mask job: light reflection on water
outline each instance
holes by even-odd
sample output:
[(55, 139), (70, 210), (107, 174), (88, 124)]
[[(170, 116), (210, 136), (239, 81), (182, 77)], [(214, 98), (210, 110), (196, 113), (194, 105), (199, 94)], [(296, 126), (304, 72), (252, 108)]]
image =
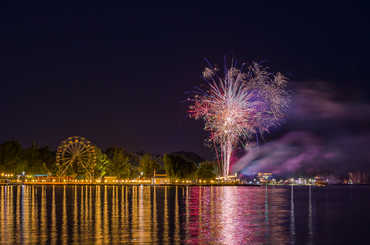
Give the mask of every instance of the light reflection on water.
[[(325, 234), (319, 232), (315, 227), (323, 227), (326, 234), (332, 232), (329, 226), (333, 218), (325, 213), (315, 216), (321, 208), (322, 198), (333, 192), (330, 196), (339, 197), (337, 192), (323, 189), (302, 187), (180, 187), (122, 186), (95, 186), (91, 185), (67, 186), (4, 186), (0, 187), (0, 244), (167, 244), (331, 244)], [(330, 201), (324, 204), (328, 206), (334, 204)]]

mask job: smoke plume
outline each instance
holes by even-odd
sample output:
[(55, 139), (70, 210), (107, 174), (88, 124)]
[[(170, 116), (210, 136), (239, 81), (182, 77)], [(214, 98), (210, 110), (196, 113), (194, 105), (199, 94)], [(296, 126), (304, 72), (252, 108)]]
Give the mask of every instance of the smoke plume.
[(245, 155), (235, 162), (232, 167), (232, 171), (237, 171), (248, 176), (261, 171), (268, 171), (278, 175), (288, 175), (300, 173), (305, 174), (316, 174), (320, 173), (333, 174), (345, 174), (350, 171), (370, 171), (370, 105), (353, 92), (340, 90), (323, 82), (312, 82), (295, 84), (294, 94), (286, 123), (283, 132), (276, 132), (275, 137), (266, 140), (260, 145), (247, 146)]

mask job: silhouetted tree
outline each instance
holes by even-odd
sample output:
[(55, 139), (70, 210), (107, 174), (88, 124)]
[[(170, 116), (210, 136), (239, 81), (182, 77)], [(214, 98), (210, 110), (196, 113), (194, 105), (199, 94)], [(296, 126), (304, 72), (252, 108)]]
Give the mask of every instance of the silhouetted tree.
[(144, 177), (152, 177), (154, 172), (154, 170), (159, 170), (160, 166), (158, 162), (153, 157), (153, 156), (147, 153), (140, 158), (139, 167), (140, 165), (140, 171), (142, 171), (144, 175)]
[(196, 172), (196, 174), (197, 178), (202, 179), (212, 179), (216, 177), (216, 168), (217, 164), (215, 162), (205, 161), (206, 162), (201, 162)]
[(164, 166), (165, 169), (168, 176), (174, 178), (174, 177), (179, 178), (188, 178), (193, 177), (197, 167), (195, 163), (187, 160), (180, 156), (175, 154), (176, 155), (170, 154), (164, 154), (163, 158)]
[(126, 152), (123, 148), (114, 147), (112, 148), (107, 149), (106, 153), (110, 159), (110, 164), (108, 165), (106, 169), (107, 171), (107, 175), (112, 176), (117, 176), (121, 178), (125, 178), (136, 177), (138, 174), (137, 168), (134, 167), (132, 159), (132, 156)]

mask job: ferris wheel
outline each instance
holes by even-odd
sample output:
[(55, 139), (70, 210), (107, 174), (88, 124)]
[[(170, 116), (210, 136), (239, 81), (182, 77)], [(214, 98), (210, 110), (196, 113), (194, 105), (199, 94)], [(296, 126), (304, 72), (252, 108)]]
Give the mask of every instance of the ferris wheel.
[(90, 141), (83, 137), (75, 136), (70, 137), (61, 142), (57, 149), (56, 156), (56, 164), (58, 169), (57, 174), (58, 176), (62, 176), (66, 175), (68, 169), (75, 169), (73, 170), (81, 169), (87, 176), (92, 177), (94, 176), (94, 169), (96, 162), (96, 150), (94, 145)]

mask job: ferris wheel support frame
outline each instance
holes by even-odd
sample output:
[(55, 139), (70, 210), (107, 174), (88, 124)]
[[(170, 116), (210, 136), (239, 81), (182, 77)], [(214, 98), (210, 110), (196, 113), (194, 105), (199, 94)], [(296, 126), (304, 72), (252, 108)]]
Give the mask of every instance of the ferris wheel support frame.
[(61, 142), (57, 149), (56, 158), (56, 163), (58, 168), (57, 175), (60, 176), (64, 176), (67, 170), (74, 165), (80, 166), (85, 169), (85, 173), (90, 179), (94, 177), (94, 170), (96, 162), (96, 149), (94, 145), (90, 141), (83, 137), (75, 136), (71, 136)]

